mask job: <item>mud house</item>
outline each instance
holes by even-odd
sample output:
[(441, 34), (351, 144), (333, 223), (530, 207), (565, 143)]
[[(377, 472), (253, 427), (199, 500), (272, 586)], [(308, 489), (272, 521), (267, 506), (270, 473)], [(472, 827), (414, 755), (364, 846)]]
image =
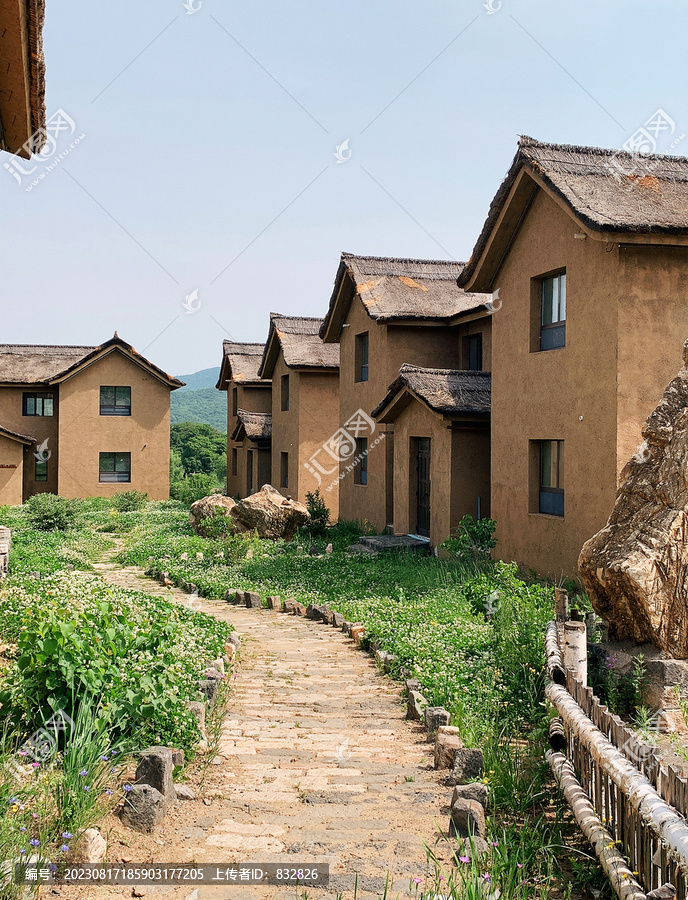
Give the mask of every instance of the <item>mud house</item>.
[(396, 533), (411, 533), (429, 537), (431, 545), (436, 546), (444, 541), (467, 513), (477, 519), (490, 516), (490, 372), (427, 368), (403, 365), (384, 399), (372, 413), (377, 422), (394, 424), (394, 528)]
[[(326, 343), (340, 342), (339, 425), (341, 430), (339, 515), (345, 519), (367, 520), (379, 530), (388, 526), (398, 533), (413, 519), (405, 499), (394, 500), (400, 478), (405, 481), (399, 498), (405, 497), (408, 446), (399, 448), (399, 469), (395, 472), (395, 421), (387, 412), (377, 423), (370, 415), (388, 394), (389, 386), (396, 381), (404, 364), (432, 368), (490, 370), (491, 332), (489, 297), (464, 291), (456, 283), (464, 264), (454, 262), (366, 257), (342, 253), (328, 310), (319, 334)], [(446, 486), (436, 483), (434, 501), (436, 510), (450, 501)], [(409, 421), (410, 432), (404, 431), (403, 441), (417, 437)], [(401, 517), (399, 526), (395, 520), (397, 511)]]
[(244, 497), (270, 480), (271, 463), (270, 422), (272, 385), (270, 379), (262, 379), (258, 373), (264, 350), (264, 343), (243, 343), (224, 340), (223, 345), (223, 358), (216, 388), (227, 392), (227, 495)]
[(66, 497), (110, 496), (117, 491), (135, 489), (148, 493), (153, 500), (169, 498), (170, 392), (183, 385), (136, 352), (133, 347), (116, 336), (98, 347), (68, 346), (0, 345), (0, 504), (19, 504), (35, 493), (50, 492)]
[(42, 42), (42, 33), (44, 17), (44, 0), (4, 0), (0, 5), (0, 58), (2, 62), (0, 73), (0, 148), (26, 158), (39, 150), (44, 139), (43, 132), (45, 124), (45, 72)]
[(498, 524), (499, 554), (550, 576), (575, 575), (581, 545), (604, 525), (612, 509), (619, 472), (641, 443), (641, 426), (681, 363), (680, 350), (688, 329), (688, 160), (679, 157), (637, 156), (603, 149), (547, 144), (523, 136), (511, 168), (493, 200), (471, 258), (458, 280), (465, 291), (498, 291), (499, 310), (493, 315), (492, 442), (491, 511)]
[[(319, 336), (322, 318), (288, 317), (273, 312), (270, 316), (270, 328), (259, 372), (263, 377), (271, 379), (274, 386), (272, 394), (272, 484), (284, 494), (304, 502), (309, 491), (320, 490), (334, 520), (338, 517), (339, 469), (337, 450), (339, 419), (339, 343), (324, 343)], [(334, 458), (327, 450), (334, 450)]]

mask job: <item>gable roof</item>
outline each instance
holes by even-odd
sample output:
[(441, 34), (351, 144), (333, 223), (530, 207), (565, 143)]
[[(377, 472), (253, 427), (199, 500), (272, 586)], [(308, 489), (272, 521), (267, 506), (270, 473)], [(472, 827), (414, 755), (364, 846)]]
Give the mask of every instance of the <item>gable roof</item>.
[(291, 368), (302, 368), (336, 370), (339, 366), (339, 343), (324, 344), (319, 335), (323, 318), (307, 317), (293, 317), (271, 312), (269, 333), (259, 371), (262, 376), (271, 378), (280, 350), (282, 351), (285, 364)]
[(327, 342), (338, 341), (354, 295), (358, 294), (369, 316), (380, 324), (398, 321), (423, 321), (447, 323), (456, 317), (484, 308), (490, 298), (479, 294), (468, 293), (458, 287), (457, 280), (465, 264), (461, 262), (364, 256), (342, 253), (328, 310), (319, 335)]
[(37, 443), (37, 439), (33, 437), (16, 432), (0, 425), (0, 435), (23, 444), (30, 445)]
[(258, 373), (265, 345), (261, 343), (248, 343), (223, 340), (223, 358), (216, 388), (223, 391), (228, 390), (228, 382), (232, 380), (240, 384), (262, 384), (270, 387), (270, 381), (260, 378)]
[(271, 439), (272, 433), (272, 415), (269, 413), (256, 413), (247, 411), (242, 409), (237, 409), (237, 422), (231, 436), (231, 440), (240, 440), (244, 438), (239, 435), (244, 435), (251, 440), (266, 440)]
[[(508, 172), (491, 203), (487, 217), (470, 259), (458, 279), (460, 285), (486, 290), (499, 269), (506, 253), (538, 188), (542, 187), (554, 196), (586, 227), (602, 236), (613, 232), (629, 234), (688, 235), (688, 159), (684, 157), (646, 154), (639, 155), (607, 149), (544, 143), (523, 135), (519, 140), (517, 152)], [(494, 240), (494, 232), (500, 228), (504, 233), (499, 240)], [(476, 272), (483, 269), (490, 273), (476, 278)], [(522, 183), (522, 172), (529, 176), (527, 185)]]
[(0, 384), (57, 384), (76, 374), (80, 370), (116, 350), (123, 353), (133, 361), (147, 370), (173, 390), (182, 387), (184, 383), (166, 373), (137, 352), (131, 345), (124, 341), (115, 333), (114, 337), (98, 346), (38, 345), (0, 344)]
[(373, 417), (382, 421), (394, 421), (398, 414), (414, 398), (422, 402), (434, 412), (445, 417), (475, 415), (484, 416), (489, 415), (491, 403), (491, 373), (461, 370), (428, 368), (404, 364), (400, 369), (399, 376), (390, 386), (385, 397), (372, 413)]

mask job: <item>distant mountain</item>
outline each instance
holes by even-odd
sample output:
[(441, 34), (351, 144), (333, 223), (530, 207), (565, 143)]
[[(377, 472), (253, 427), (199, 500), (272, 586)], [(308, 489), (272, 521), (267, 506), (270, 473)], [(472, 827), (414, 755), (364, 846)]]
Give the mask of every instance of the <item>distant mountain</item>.
[(171, 393), (171, 423), (192, 422), (207, 424), (224, 433), (227, 429), (227, 393), (216, 390), (215, 385), (219, 376), (219, 368), (209, 368), (192, 374), (177, 376), (180, 380), (186, 382), (186, 386)]
[(174, 393), (178, 394), (184, 392), (199, 390), (205, 388), (215, 387), (218, 379), (220, 370), (218, 367), (201, 370), (193, 374), (175, 376), (187, 385)]

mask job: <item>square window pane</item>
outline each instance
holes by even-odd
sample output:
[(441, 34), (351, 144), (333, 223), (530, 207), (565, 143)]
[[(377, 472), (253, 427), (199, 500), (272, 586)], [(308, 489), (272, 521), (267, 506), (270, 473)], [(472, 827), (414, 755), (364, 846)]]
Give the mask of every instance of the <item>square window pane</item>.
[(117, 472), (128, 472), (130, 469), (130, 454), (126, 453), (116, 454), (115, 467)]
[(104, 473), (113, 472), (115, 471), (115, 455), (112, 453), (101, 453), (100, 455), (99, 464), (100, 472)]
[(26, 415), (32, 416), (36, 414), (36, 399), (35, 395), (26, 395), (25, 399), (26, 411)]
[(46, 395), (43, 402), (43, 415), (48, 417), (52, 417), (54, 413), (54, 403), (52, 395)]
[(106, 406), (110, 407), (115, 405), (116, 391), (114, 386), (101, 386), (100, 391), (100, 398), (101, 406)]
[(131, 387), (115, 387), (116, 403), (117, 406), (121, 406), (130, 407), (131, 403)]

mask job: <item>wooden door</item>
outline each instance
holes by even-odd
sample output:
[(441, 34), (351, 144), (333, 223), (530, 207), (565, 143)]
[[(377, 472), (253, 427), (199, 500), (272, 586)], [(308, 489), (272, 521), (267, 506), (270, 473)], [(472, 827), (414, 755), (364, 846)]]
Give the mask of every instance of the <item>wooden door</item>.
[(423, 536), (430, 537), (430, 493), (431, 489), (430, 476), (431, 450), (431, 438), (417, 438), (417, 458), (416, 462), (417, 472), (417, 514), (416, 533)]

